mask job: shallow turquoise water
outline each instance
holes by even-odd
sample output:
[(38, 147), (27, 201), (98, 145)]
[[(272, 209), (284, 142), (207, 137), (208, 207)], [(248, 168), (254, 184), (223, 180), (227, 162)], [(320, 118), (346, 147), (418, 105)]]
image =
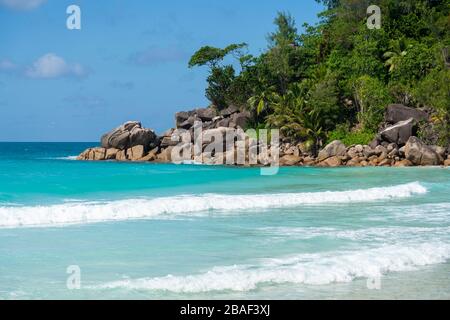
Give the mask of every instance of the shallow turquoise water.
[[(85, 298), (159, 299), (164, 298), (276, 299), (427, 298), (450, 299), (450, 170), (446, 168), (282, 168), (276, 176), (261, 176), (258, 168), (235, 168), (181, 165), (77, 162), (70, 159), (90, 144), (2, 144), (0, 149), (0, 299)], [(77, 265), (81, 271), (81, 289), (67, 289), (67, 267)]]

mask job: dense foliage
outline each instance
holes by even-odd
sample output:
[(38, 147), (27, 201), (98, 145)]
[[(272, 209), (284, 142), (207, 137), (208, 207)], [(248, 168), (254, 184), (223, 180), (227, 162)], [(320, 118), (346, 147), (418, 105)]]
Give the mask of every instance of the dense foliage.
[[(268, 45), (267, 50), (257, 57), (245, 53), (247, 44), (233, 44), (223, 49), (205, 46), (193, 55), (189, 67), (207, 65), (210, 69), (206, 94), (211, 103), (220, 109), (232, 104), (252, 111), (254, 127), (279, 127), (284, 136), (299, 141), (309, 141), (316, 148), (334, 136), (349, 143), (370, 141), (382, 122), (385, 109), (389, 103), (403, 103), (412, 107), (424, 107), (430, 110), (439, 143), (448, 145), (450, 141), (450, 63), (448, 55), (450, 44), (450, 0), (317, 0), (326, 6), (327, 10), (319, 15), (321, 22), (314, 26), (304, 25), (305, 33), (299, 34), (293, 17), (289, 13), (279, 12), (274, 22), (277, 30), (267, 35)], [(369, 29), (366, 24), (368, 5), (376, 4), (382, 9), (382, 29)], [(232, 54), (238, 63), (224, 63), (225, 56)]]

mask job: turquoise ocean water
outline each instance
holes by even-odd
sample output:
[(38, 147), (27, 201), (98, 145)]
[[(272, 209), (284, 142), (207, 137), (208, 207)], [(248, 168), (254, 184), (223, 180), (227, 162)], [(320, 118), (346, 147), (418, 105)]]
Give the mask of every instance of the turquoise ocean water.
[[(94, 143), (0, 143), (0, 299), (111, 299), (115, 298), (128, 299), (349, 299), (358, 298), (450, 299), (450, 169), (444, 168), (282, 168), (276, 176), (261, 176), (258, 168), (235, 168), (206, 166), (73, 161), (73, 156)], [(69, 266), (79, 266), (81, 289), (69, 290), (67, 284)]]

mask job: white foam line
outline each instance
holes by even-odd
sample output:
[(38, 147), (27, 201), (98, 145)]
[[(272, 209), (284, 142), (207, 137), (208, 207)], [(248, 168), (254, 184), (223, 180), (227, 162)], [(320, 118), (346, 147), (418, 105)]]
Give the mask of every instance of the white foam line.
[(285, 284), (297, 284), (320, 285), (342, 282), (349, 282), (358, 278), (376, 278), (390, 272), (415, 270), (417, 267), (446, 262), (450, 257), (450, 245), (441, 243), (424, 243), (411, 246), (398, 245), (360, 251), (351, 253), (307, 254), (275, 259), (267, 259), (256, 265), (242, 265), (215, 267), (208, 271), (198, 274), (179, 276), (168, 275), (161, 277), (117, 280), (87, 288), (92, 289), (108, 289), (147, 290), (151, 291), (158, 290), (180, 293), (195, 293), (215, 291), (248, 291), (256, 289), (262, 285)]
[(450, 240), (450, 226), (432, 227), (419, 227), (397, 226), (389, 227), (375, 227), (352, 230), (345, 230), (329, 227), (272, 227), (260, 228), (259, 231), (268, 236), (285, 240), (290, 239), (306, 240), (318, 237), (324, 237), (349, 240), (354, 241), (379, 241), (393, 243), (406, 240), (421, 239), (425, 236), (431, 236), (435, 241), (441, 238)]
[(302, 205), (329, 204), (376, 201), (410, 197), (416, 194), (423, 194), (428, 191), (418, 182), (388, 187), (342, 191), (335, 191), (304, 193), (274, 194), (240, 195), (222, 195), (214, 194), (179, 196), (148, 199), (137, 199), (114, 201), (107, 203), (68, 203), (59, 205), (43, 206), (9, 207), (0, 207), (0, 228), (10, 227), (39, 226), (91, 223), (105, 221), (152, 218), (164, 215), (169, 216), (216, 210), (231, 212), (246, 210), (291, 207)]

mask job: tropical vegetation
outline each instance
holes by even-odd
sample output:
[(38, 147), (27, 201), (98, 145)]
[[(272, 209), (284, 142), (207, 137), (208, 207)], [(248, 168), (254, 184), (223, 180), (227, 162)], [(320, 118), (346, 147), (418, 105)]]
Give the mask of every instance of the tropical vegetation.
[[(391, 103), (402, 103), (411, 107), (427, 109), (433, 116), (432, 130), (439, 144), (448, 146), (450, 141), (450, 63), (448, 51), (450, 44), (450, 2), (446, 0), (319, 0), (327, 9), (319, 15), (320, 22), (315, 25), (303, 24), (303, 33), (299, 33), (293, 16), (285, 12), (279, 12), (274, 21), (275, 30), (267, 35), (267, 49), (258, 56), (249, 55), (247, 43), (232, 44), (223, 49), (207, 46), (197, 51), (190, 60), (189, 67), (205, 66), (209, 68), (206, 96), (216, 108), (223, 109), (230, 105), (236, 105), (251, 112), (253, 119), (251, 126), (258, 128), (280, 128), (284, 137), (299, 141), (307, 141), (316, 149), (331, 138), (338, 138), (349, 143), (364, 143), (371, 140), (382, 123), (386, 106)], [(381, 8), (382, 17), (380, 30), (367, 28), (367, 7), (374, 4)]]

